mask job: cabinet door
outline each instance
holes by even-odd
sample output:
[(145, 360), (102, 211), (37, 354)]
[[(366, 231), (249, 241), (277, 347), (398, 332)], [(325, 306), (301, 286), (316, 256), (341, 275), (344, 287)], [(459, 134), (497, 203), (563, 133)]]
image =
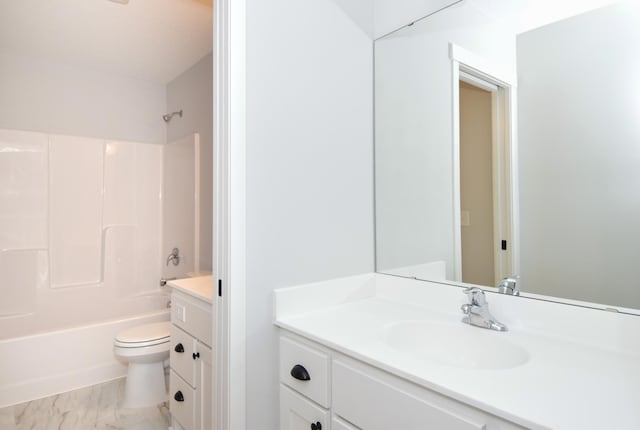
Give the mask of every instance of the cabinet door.
[(314, 403), (281, 384), (280, 387), (280, 430), (329, 430), (329, 415), (327, 411)]
[(486, 430), (486, 422), (480, 419), (474, 419), (454, 408), (446, 409), (428, 400), (419, 397), (398, 387), (392, 385), (362, 371), (336, 360), (333, 364), (333, 378), (332, 383), (333, 411), (358, 427), (368, 430), (388, 430), (392, 429), (413, 430), (437, 429), (458, 430)]
[(214, 406), (212, 392), (212, 381), (213, 373), (212, 350), (201, 343), (197, 344), (197, 352), (198, 356), (197, 363), (197, 404), (196, 418), (197, 422), (197, 429), (204, 430), (213, 430), (213, 410)]

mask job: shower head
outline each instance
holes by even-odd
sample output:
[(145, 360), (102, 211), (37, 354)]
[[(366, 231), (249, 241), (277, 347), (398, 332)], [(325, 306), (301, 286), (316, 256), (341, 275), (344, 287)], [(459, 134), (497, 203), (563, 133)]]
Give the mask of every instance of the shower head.
[(174, 115), (178, 114), (180, 118), (181, 117), (183, 116), (183, 112), (181, 109), (180, 111), (176, 111), (169, 114), (164, 114), (162, 117), (164, 121), (168, 123)]

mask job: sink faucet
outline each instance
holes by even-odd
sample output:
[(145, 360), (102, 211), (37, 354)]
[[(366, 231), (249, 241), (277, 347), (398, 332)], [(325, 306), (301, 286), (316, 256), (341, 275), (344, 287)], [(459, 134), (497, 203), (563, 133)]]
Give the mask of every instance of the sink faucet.
[(517, 275), (512, 277), (508, 277), (501, 280), (498, 285), (498, 292), (503, 294), (519, 296), (520, 294), (519, 290), (515, 287), (518, 279)]
[(476, 287), (472, 287), (464, 290), (463, 292), (469, 296), (469, 303), (462, 305), (461, 309), (463, 313), (467, 315), (461, 320), (465, 323), (483, 328), (499, 331), (507, 331), (507, 327), (503, 324), (499, 322), (490, 314), (484, 291)]

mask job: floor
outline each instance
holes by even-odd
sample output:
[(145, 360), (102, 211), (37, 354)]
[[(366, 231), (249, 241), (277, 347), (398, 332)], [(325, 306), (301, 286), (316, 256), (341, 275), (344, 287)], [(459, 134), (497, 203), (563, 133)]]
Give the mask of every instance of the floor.
[(155, 407), (139, 409), (125, 409), (120, 407), (124, 394), (124, 379), (118, 379), (113, 381), (5, 408), (0, 408), (0, 430), (86, 430), (90, 429), (109, 430), (166, 430), (170, 423), (168, 405), (164, 403)]

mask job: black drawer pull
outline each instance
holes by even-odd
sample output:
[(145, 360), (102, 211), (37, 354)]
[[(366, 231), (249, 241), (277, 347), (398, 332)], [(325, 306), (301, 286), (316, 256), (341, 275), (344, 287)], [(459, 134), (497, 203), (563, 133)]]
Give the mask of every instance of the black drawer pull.
[(178, 353), (184, 353), (185, 350), (184, 349), (183, 345), (180, 343), (175, 346), (174, 351)]
[(322, 426), (320, 422), (316, 422), (311, 424), (311, 430), (322, 430)]
[(308, 381), (311, 379), (309, 374), (307, 370), (301, 365), (300, 364), (296, 364), (292, 369), (290, 373), (292, 377), (298, 380), (303, 381)]
[(174, 396), (174, 399), (179, 402), (184, 402), (184, 397), (181, 391), (177, 391)]
[(192, 354), (193, 360), (194, 360), (198, 359), (200, 356), (199, 352), (195, 353)]

